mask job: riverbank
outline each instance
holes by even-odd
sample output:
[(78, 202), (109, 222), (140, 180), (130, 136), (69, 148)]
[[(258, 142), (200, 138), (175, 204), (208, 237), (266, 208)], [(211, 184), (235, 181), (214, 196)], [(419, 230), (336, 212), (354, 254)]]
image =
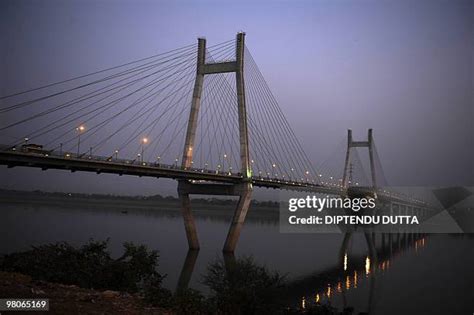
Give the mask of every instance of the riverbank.
[(131, 294), (108, 290), (102, 291), (81, 288), (74, 285), (66, 285), (34, 280), (29, 276), (17, 273), (4, 272), (0, 272), (0, 296), (6, 298), (10, 297), (19, 298), (48, 298), (50, 303), (48, 314), (158, 314), (175, 314), (168, 310), (157, 307), (151, 307), (145, 304), (143, 298), (136, 294)]
[[(181, 205), (180, 200), (171, 196), (164, 197), (160, 195), (148, 196), (121, 196), (109, 195), (69, 193), (54, 193), (38, 191), (28, 191), (0, 190), (0, 204), (9, 205), (28, 205), (32, 204), (38, 207), (42, 206), (55, 207), (66, 209), (88, 209), (92, 210), (99, 209), (103, 211), (111, 211), (126, 214), (135, 212), (152, 215), (159, 212), (171, 215), (180, 215)], [(204, 198), (196, 198), (192, 200), (192, 208), (196, 216), (203, 216), (232, 217), (237, 201), (236, 197), (232, 199)], [(278, 203), (269, 201), (260, 202), (252, 200), (248, 217), (250, 219), (271, 219), (278, 220)]]

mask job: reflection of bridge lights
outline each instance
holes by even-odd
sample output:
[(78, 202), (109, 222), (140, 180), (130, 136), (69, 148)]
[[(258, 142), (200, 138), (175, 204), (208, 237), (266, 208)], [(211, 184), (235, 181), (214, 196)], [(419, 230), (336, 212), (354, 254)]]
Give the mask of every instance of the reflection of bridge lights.
[(327, 296), (329, 300), (331, 296), (331, 287), (329, 283), (328, 285), (327, 292)]
[(340, 293), (342, 292), (342, 283), (339, 281), (337, 285), (337, 292)]
[(302, 298), (301, 304), (301, 308), (305, 309), (306, 303), (304, 295)]
[(349, 274), (348, 276), (347, 274), (346, 279), (345, 286), (346, 290), (349, 290), (350, 288), (351, 283), (350, 278)]
[(370, 271), (371, 263), (370, 259), (367, 255), (365, 262), (365, 269), (366, 275), (370, 274)]
[(348, 270), (347, 269), (348, 257), (346, 252), (344, 256), (343, 263), (344, 271)]
[(358, 280), (358, 275), (356, 270), (354, 270), (354, 288), (357, 288)]
[(319, 294), (320, 293), (316, 294), (315, 301), (317, 303), (321, 302), (320, 301), (320, 295)]

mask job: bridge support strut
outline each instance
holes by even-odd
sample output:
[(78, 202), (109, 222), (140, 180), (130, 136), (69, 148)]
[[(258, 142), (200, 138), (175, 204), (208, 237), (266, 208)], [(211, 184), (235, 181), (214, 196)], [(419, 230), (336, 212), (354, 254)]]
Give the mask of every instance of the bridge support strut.
[(220, 195), (229, 195), (240, 196), (223, 250), (225, 252), (234, 252), (250, 205), (252, 189), (251, 173), (248, 138), (247, 115), (245, 100), (244, 67), (245, 33), (238, 33), (236, 39), (236, 56), (235, 61), (206, 64), (206, 41), (203, 37), (198, 39), (197, 69), (192, 101), (181, 165), (183, 169), (191, 169), (193, 162), (193, 151), (198, 121), (204, 76), (221, 73), (236, 72), (236, 86), (238, 109), (238, 118), (239, 128), (241, 173), (242, 177), (241, 181), (233, 184), (196, 184), (187, 180), (179, 180), (178, 185), (178, 192), (182, 205), (182, 213), (188, 242), (190, 249), (199, 249), (199, 243), (191, 206), (189, 194)]
[(347, 188), (349, 186), (348, 179), (348, 172), (351, 159), (351, 149), (359, 147), (367, 147), (369, 152), (370, 167), (371, 173), (372, 186), (375, 192), (377, 188), (377, 183), (375, 171), (375, 167), (373, 147), (374, 146), (373, 139), (373, 134), (372, 129), (368, 129), (368, 137), (367, 141), (353, 141), (352, 134), (352, 130), (348, 129), (348, 137), (346, 155), (345, 160), (343, 177), (342, 182), (343, 187)]

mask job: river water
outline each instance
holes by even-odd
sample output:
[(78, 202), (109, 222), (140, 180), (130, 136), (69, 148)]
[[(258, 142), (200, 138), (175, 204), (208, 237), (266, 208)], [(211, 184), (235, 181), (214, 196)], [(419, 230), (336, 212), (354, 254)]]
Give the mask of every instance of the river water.
[[(284, 234), (279, 232), (278, 221), (273, 218), (266, 219), (249, 217), (243, 229), (235, 257), (252, 256), (255, 261), (286, 275), (291, 288), (288, 298), (288, 306), (305, 306), (317, 300), (322, 303), (328, 302), (342, 310), (343, 306), (354, 307), (356, 312), (369, 312), (373, 314), (474, 314), (474, 239), (472, 235), (420, 234), (366, 236), (362, 234), (354, 234), (350, 237), (340, 234)], [(98, 240), (110, 238), (110, 247), (113, 254), (118, 256), (122, 251), (122, 243), (131, 241), (138, 244), (144, 244), (160, 253), (160, 272), (166, 274), (164, 285), (171, 290), (176, 288), (185, 263), (188, 267), (184, 276), (190, 276), (189, 286), (207, 293), (209, 289), (201, 282), (209, 263), (222, 258), (221, 248), (225, 239), (230, 219), (228, 215), (196, 214), (196, 221), (202, 250), (196, 255), (187, 255), (187, 245), (182, 220), (178, 211), (120, 211), (83, 207), (55, 206), (28, 204), (2, 204), (0, 218), (0, 253), (5, 254), (29, 249), (33, 245), (64, 241), (77, 245), (85, 244), (91, 238)], [(368, 239), (375, 240), (375, 256), (369, 253)]]

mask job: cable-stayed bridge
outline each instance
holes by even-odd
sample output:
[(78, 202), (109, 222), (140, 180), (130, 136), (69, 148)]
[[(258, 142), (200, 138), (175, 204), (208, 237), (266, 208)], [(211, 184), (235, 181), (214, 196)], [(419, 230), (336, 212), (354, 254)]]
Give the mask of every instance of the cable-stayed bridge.
[[(1, 139), (0, 163), (9, 167), (20, 166), (77, 171), (176, 179), (178, 188), (189, 246), (194, 249), (200, 248), (191, 208), (189, 194), (222, 195), (234, 195), (240, 197), (224, 248), (225, 251), (234, 251), (250, 203), (253, 187), (261, 187), (345, 196), (349, 195), (371, 194), (382, 200), (392, 201), (414, 208), (425, 208), (429, 205), (422, 200), (382, 189), (377, 181), (384, 176), (370, 129), (367, 141), (353, 141), (349, 131), (344, 169), (342, 176), (323, 168), (315, 169), (284, 115), (245, 43), (245, 33), (238, 33), (236, 39), (207, 47), (205, 38), (200, 38), (197, 45), (189, 45), (174, 50), (62, 81), (0, 97)], [(352, 179), (354, 162), (359, 159), (353, 148), (368, 147), (371, 178), (364, 183)]]

